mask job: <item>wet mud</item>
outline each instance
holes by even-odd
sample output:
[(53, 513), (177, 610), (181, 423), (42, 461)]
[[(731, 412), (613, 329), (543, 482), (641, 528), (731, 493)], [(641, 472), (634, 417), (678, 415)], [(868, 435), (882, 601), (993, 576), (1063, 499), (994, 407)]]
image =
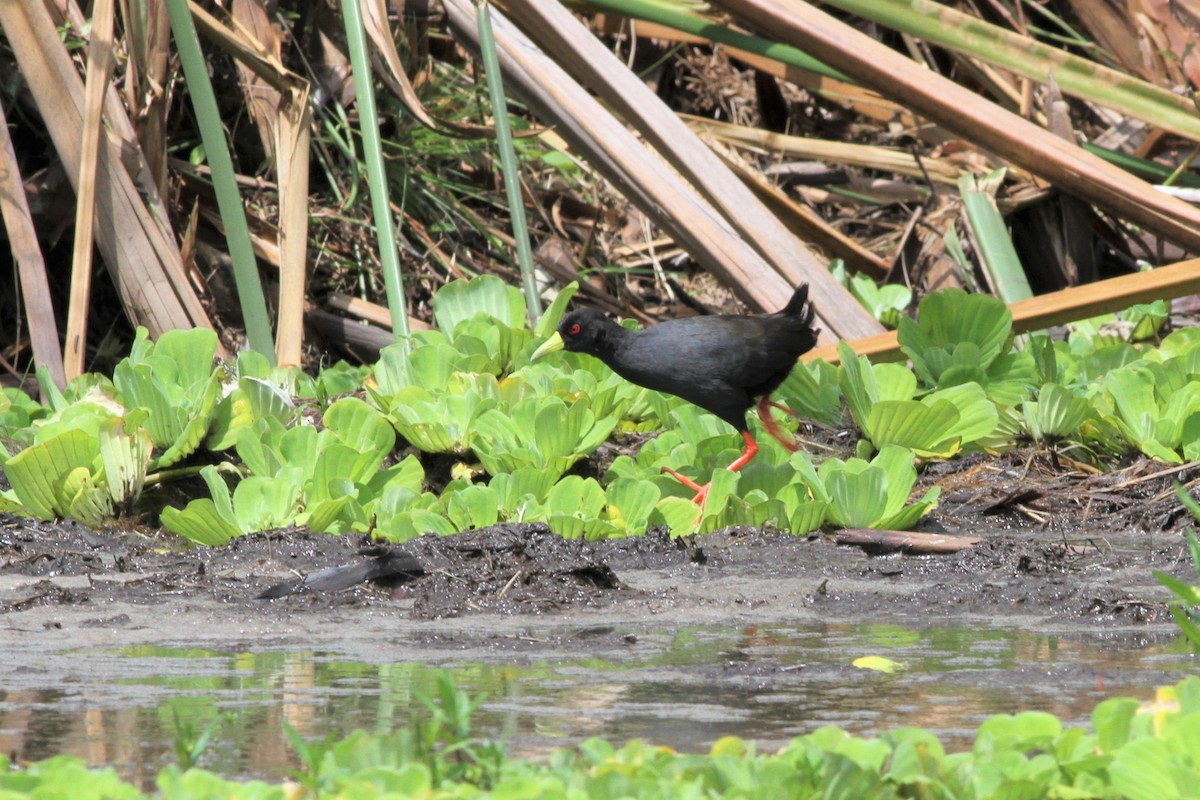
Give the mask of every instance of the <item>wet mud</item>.
[[(167, 532), (0, 519), (0, 746), (30, 758), (67, 750), (149, 780), (172, 756), (172, 723), (155, 708), (200, 693), (209, 703), (241, 709), (240, 727), (261, 742), (236, 744), (228, 769), (265, 777), (290, 763), (279, 726), (284, 719), (316, 739), (349, 728), (402, 725), (409, 684), (426, 667), (454, 667), (471, 690), (489, 696), (481, 723), (511, 741), (516, 752), (536, 754), (590, 735), (643, 736), (680, 748), (702, 749), (720, 734), (740, 735), (770, 746), (826, 723), (865, 733), (892, 724), (925, 724), (963, 747), (982, 714), (1037, 707), (1083, 723), (1099, 698), (1150, 689), (1195, 668), (1191, 657), (1171, 644), (1177, 635), (1155, 569), (1194, 582), (1183, 531), (1192, 523), (1172, 490), (1200, 471), (1142, 461), (1099, 475), (1039, 452), (928, 465), (921, 482), (944, 488), (939, 508), (920, 525), (927, 532), (979, 538), (974, 546), (949, 555), (879, 554), (836, 544), (834, 531), (808, 537), (758, 529), (733, 529), (677, 540), (661, 529), (634, 538), (593, 542), (563, 539), (538, 524), (507, 524), (448, 537), (429, 536), (396, 545), (294, 530), (255, 534), (219, 548), (192, 548)], [(884, 653), (914, 665), (907, 677), (874, 679), (849, 666), (856, 655)], [(250, 703), (246, 682), (262, 681), (261, 699)], [(147, 732), (135, 747), (126, 732), (130, 725)]]
[[(1190, 570), (1182, 532), (1190, 521), (1171, 489), (1175, 481), (1188, 481), (1190, 471), (1145, 461), (1106, 475), (1067, 470), (1040, 453), (933, 465), (923, 480), (944, 487), (940, 507), (921, 524), (924, 530), (979, 537), (977, 545), (949, 555), (874, 554), (836, 544), (830, 535), (797, 536), (781, 532), (741, 528), (675, 539), (665, 530), (653, 529), (644, 536), (598, 542), (562, 539), (540, 523), (505, 524), (448, 537), (428, 536), (398, 545), (292, 530), (255, 534), (219, 548), (190, 547), (167, 532), (112, 529), (96, 532), (69, 522), (50, 524), (0, 517), (0, 618), (10, 627), (70, 623), (92, 627), (209, 608), (243, 621), (261, 617), (313, 620), (357, 606), (416, 622), (491, 615), (488, 627), (529, 616), (562, 621), (666, 615), (677, 620), (705, 621), (726, 615), (768, 619), (810, 614), (849, 619), (936, 615), (1029, 616), (1046, 623), (1131, 624), (1166, 621), (1165, 594), (1151, 575), (1160, 569), (1187, 579)], [(358, 573), (343, 582), (313, 580), (336, 569)], [(290, 582), (282, 597), (265, 599), (263, 593)]]

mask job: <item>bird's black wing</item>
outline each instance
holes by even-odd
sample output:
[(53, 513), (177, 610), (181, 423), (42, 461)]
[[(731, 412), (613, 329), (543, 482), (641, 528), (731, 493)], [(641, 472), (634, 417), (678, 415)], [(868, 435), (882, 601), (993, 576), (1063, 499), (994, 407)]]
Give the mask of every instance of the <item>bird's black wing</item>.
[(730, 325), (742, 346), (737, 351), (737, 358), (726, 359), (726, 377), (730, 384), (742, 388), (754, 398), (768, 394), (776, 389), (795, 365), (799, 356), (814, 346), (817, 334), (810, 327), (799, 324), (790, 324), (795, 320), (772, 317), (738, 317), (729, 319)]
[(764, 379), (766, 372), (778, 369), (779, 354), (776, 347), (762, 343), (762, 329), (753, 323), (754, 317), (711, 316), (673, 320), (653, 326), (629, 341), (619, 354), (613, 368), (624, 377), (637, 384), (673, 394), (710, 411), (740, 430), (745, 430), (745, 412), (753, 402), (752, 388)]

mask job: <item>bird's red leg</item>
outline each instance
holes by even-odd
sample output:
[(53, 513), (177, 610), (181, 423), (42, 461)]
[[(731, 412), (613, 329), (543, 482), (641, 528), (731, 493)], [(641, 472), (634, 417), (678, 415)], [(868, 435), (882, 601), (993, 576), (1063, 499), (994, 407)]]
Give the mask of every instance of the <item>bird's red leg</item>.
[[(705, 484), (701, 485), (674, 470), (667, 467), (662, 467), (661, 472), (669, 474), (688, 488), (696, 492), (692, 502), (698, 504), (702, 515), (711, 485), (711, 481)], [(728, 470), (736, 472), (748, 464), (757, 454), (758, 446), (752, 435), (747, 431), (742, 432), (745, 443), (744, 449), (738, 458), (728, 466)]]
[(795, 452), (800, 448), (794, 437), (785, 439), (781, 428), (771, 415), (770, 407), (778, 408), (795, 417), (795, 412), (771, 400), (767, 397), (762, 397), (758, 403), (757, 412), (768, 433), (789, 451)]
[(763, 402), (772, 407), (782, 411), (790, 416), (797, 416), (796, 412), (786, 406), (783, 405), (768, 398), (763, 398)]
[(745, 446), (740, 456), (728, 466), (729, 471), (738, 471), (745, 466), (754, 458), (758, 451), (758, 446), (752, 435), (747, 431), (743, 431), (742, 434), (745, 442)]

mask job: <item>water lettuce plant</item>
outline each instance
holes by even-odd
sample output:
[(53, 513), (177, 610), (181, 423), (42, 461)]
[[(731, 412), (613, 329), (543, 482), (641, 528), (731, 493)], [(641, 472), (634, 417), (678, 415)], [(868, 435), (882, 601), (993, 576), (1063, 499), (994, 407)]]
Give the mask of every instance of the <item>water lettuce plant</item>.
[(10, 387), (0, 387), (0, 466), (9, 454), (4, 441), (21, 442), (23, 437), (28, 444), (28, 437), (32, 432), (32, 426), (35, 420), (39, 420), (45, 416), (46, 409), (21, 390)]
[(223, 377), (221, 371), (213, 368), (218, 338), (211, 329), (174, 330), (164, 333), (157, 342), (150, 342), (146, 329), (139, 327), (129, 357), (120, 361), (114, 371), (112, 382), (116, 389), (116, 400), (129, 409), (142, 408), (146, 411), (144, 425), (158, 453), (152, 461), (155, 468), (167, 467), (178, 462), (196, 450), (205, 439)]
[(1182, 356), (1160, 363), (1151, 361), (1137, 362), (1110, 372), (1103, 381), (1103, 391), (1097, 396), (1099, 408), (1103, 416), (1115, 426), (1126, 440), (1144, 453), (1160, 460), (1175, 463), (1200, 458), (1200, 383), (1195, 380)]
[(530, 397), (520, 401), (503, 411), (493, 408), (480, 414), (475, 425), (474, 451), (487, 471), (494, 475), (524, 467), (533, 467), (544, 470), (557, 477), (561, 476), (580, 459), (591, 453), (608, 438), (616, 423), (614, 418), (597, 419), (586, 402), (576, 402), (569, 405), (555, 395), (539, 398)]
[(81, 405), (71, 407), (76, 413), (61, 415), (56, 426), (39, 429), (42, 435), (30, 446), (5, 461), (4, 470), (12, 489), (0, 495), (11, 510), (23, 510), (42, 521), (70, 517), (97, 528), (113, 517), (116, 511), (129, 509), (141, 493), (152, 452), (151, 436), (141, 425), (146, 416), (144, 412), (132, 412), (125, 417), (109, 416)]
[(902, 314), (909, 308), (913, 299), (912, 289), (902, 284), (879, 284), (866, 275), (848, 273), (839, 258), (830, 264), (830, 271), (875, 318), (888, 328), (896, 329)]
[[(727, 424), (680, 399), (631, 385), (594, 360), (564, 352), (530, 365), (538, 337), (525, 327), (524, 296), (494, 277), (452, 282), (434, 297), (439, 330), (419, 332), (385, 349), (373, 368), (334, 365), (315, 376), (273, 367), (257, 353), (241, 353), (231, 365), (215, 363), (212, 332), (177, 331), (152, 344), (142, 333), (112, 379), (83, 375), (60, 393), (47, 383), (48, 401), (44, 407), (9, 389), (0, 395), (0, 457), (12, 488), (0, 494), (0, 508), (48, 519), (70, 515), (92, 526), (135, 508), (140, 491), (170, 464), (180, 474), (201, 474), (211, 495), (162, 514), (164, 526), (197, 542), (213, 545), (254, 530), (294, 524), (332, 533), (359, 532), (400, 541), (426, 532), (449, 533), (511, 520), (542, 521), (562, 535), (592, 538), (641, 534), (651, 526), (668, 526), (676, 536), (734, 525), (763, 526), (804, 533), (826, 526), (911, 527), (937, 503), (937, 487), (913, 499), (920, 460), (1012, 446), (1022, 439), (1057, 448), (1078, 447), (1098, 457), (1134, 450), (1171, 462), (1200, 458), (1200, 330), (1174, 331), (1155, 345), (1135, 344), (1087, 324), (1063, 342), (1036, 335), (1015, 349), (1008, 310), (995, 299), (952, 291), (926, 296), (917, 321), (901, 320), (898, 336), (914, 367), (871, 363), (842, 347), (842, 365), (798, 364), (777, 395), (799, 415), (832, 426), (851, 418), (862, 433), (855, 458), (811, 458), (763, 437), (759, 457), (739, 474), (726, 471), (741, 444)], [(602, 476), (579, 475), (580, 464), (605, 444), (632, 432), (657, 432), (632, 455), (618, 455)], [(667, 464), (712, 487), (701, 516), (680, 483), (660, 474)], [(423, 454), (445, 454), (451, 473), (429, 491)], [(557, 297), (538, 324), (540, 335), (555, 329), (571, 289)]]
[(990, 371), (1001, 357), (1009, 353), (1013, 341), (1011, 313), (1003, 303), (990, 296), (968, 294), (959, 289), (948, 289), (927, 295), (920, 303), (916, 322), (906, 317), (899, 322), (897, 333), (901, 348), (912, 362), (914, 371), (923, 384), (930, 387), (951, 386), (967, 382), (987, 385)]
[(978, 382), (968, 381), (927, 392), (917, 400), (917, 379), (911, 371), (897, 364), (872, 365), (866, 358), (857, 355), (843, 342), (838, 348), (842, 363), (838, 371), (839, 384), (852, 415), (868, 442), (878, 450), (890, 444), (906, 447), (919, 456), (946, 458), (958, 453), (965, 445), (988, 436), (995, 429), (999, 416), (996, 406)]
[(239, 435), (236, 450), (248, 475), (240, 480), (232, 492), (211, 464), (200, 471), (213, 497), (195, 499), (183, 510), (167, 507), (161, 515), (164, 526), (200, 544), (221, 545), (237, 535), (299, 523), (324, 532), (367, 532), (373, 507), (390, 488), (418, 489), (425, 475), (413, 456), (383, 471), (382, 463), (394, 447), (395, 433), (385, 418), (359, 398), (344, 397), (331, 404), (323, 415), (321, 431), (310, 425), (285, 426), (272, 416), (261, 417)]
[(1039, 390), (1035, 399), (1022, 400), (1020, 423), (1024, 434), (1037, 443), (1052, 444), (1078, 433), (1086, 422), (1094, 418), (1096, 412), (1087, 399), (1067, 388), (1055, 383), (1046, 383)]
[(918, 478), (912, 455), (906, 448), (886, 444), (870, 462), (855, 457), (844, 462), (833, 458), (825, 460), (817, 470), (815, 481), (810, 474), (807, 484), (817, 499), (828, 503), (827, 522), (839, 527), (854, 527), (904, 529), (911, 527), (935, 505), (940, 492), (940, 487), (930, 487), (916, 503), (907, 503)]
[[(1159, 799), (1195, 797), (1195, 777), (1200, 768), (1196, 732), (1200, 727), (1200, 679), (1192, 678), (1158, 689), (1151, 698), (1117, 697), (1101, 701), (1092, 711), (1089, 728), (1067, 725), (1049, 713), (1033, 711), (990, 716), (978, 726), (972, 748), (949, 753), (935, 734), (921, 728), (896, 728), (863, 738), (831, 726), (794, 738), (776, 752), (762, 753), (751, 743), (735, 737), (721, 737), (704, 753), (688, 754), (635, 739), (619, 746), (596, 737), (538, 760), (509, 757), (501, 743), (475, 737), (470, 718), (479, 705), (445, 678), (410, 729), (381, 733), (356, 732), (337, 742), (309, 743), (293, 732), (288, 736), (303, 768), (288, 781), (226, 778), (202, 769), (168, 765), (156, 776), (156, 798), (275, 800), (301, 792), (312, 799), (422, 797), (433, 800), (516, 797), (659, 798), (829, 797), (880, 798), (919, 796), (984, 800), (1023, 797)], [(13, 768), (7, 755), (0, 754), (0, 796), (8, 800), (54, 797), (136, 800), (148, 797), (109, 768), (89, 769), (82, 759), (60, 756)]]

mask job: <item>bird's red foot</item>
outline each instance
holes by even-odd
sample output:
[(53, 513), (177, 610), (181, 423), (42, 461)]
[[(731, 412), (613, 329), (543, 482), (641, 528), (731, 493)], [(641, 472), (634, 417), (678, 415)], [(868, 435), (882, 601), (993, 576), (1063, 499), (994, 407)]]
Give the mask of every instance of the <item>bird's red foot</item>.
[(660, 472), (670, 475), (682, 484), (696, 493), (691, 501), (699, 506), (702, 515), (709, 490), (711, 486), (711, 482), (701, 485), (684, 475), (668, 467), (662, 467)]
[(786, 449), (793, 453), (799, 450), (799, 444), (793, 435), (785, 439), (783, 430), (771, 415), (770, 408), (777, 408), (792, 416), (797, 416), (792, 410), (765, 397), (759, 400), (757, 408), (758, 415), (763, 423), (768, 433), (774, 438)]
[[(662, 473), (671, 475), (682, 484), (696, 493), (692, 501), (700, 507), (702, 517), (708, 494), (711, 487), (711, 482), (701, 485), (684, 475), (664, 465), (661, 469)], [(743, 451), (737, 459), (729, 465), (728, 469), (735, 472), (740, 470), (756, 455), (758, 447), (752, 435), (747, 431), (743, 431), (742, 434), (745, 444)]]

